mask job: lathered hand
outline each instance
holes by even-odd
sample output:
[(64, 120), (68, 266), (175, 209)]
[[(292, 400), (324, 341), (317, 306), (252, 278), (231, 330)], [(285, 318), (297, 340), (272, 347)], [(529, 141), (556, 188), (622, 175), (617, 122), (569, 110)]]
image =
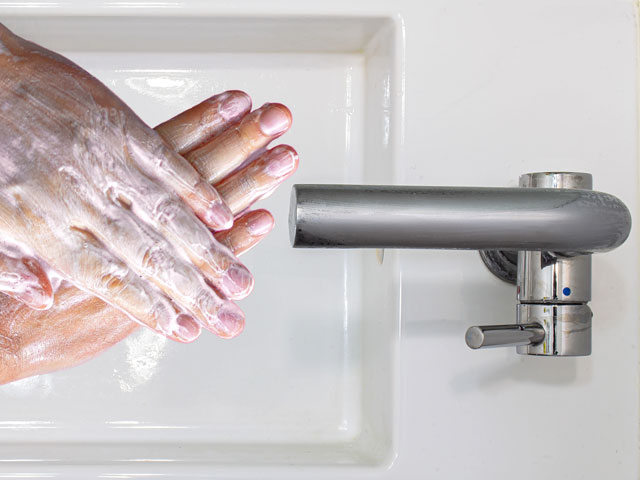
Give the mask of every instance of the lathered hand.
[[(71, 367), (82, 363), (114, 345), (140, 327), (124, 314), (96, 297), (77, 289), (67, 282), (63, 282), (55, 293), (55, 302), (50, 309), (43, 311), (34, 310), (7, 296), (0, 296), (0, 385), (28, 377)], [(273, 219), (267, 210), (254, 210), (237, 219), (232, 229), (218, 234), (234, 253), (239, 255), (253, 246), (269, 232), (273, 225)]]
[(203, 180), (193, 167), (147, 126), (120, 100), (101, 83), (67, 59), (15, 36), (4, 27), (0, 28), (0, 234), (9, 247), (18, 246), (44, 261), (64, 278), (122, 310), (138, 321), (173, 339), (190, 342), (200, 334), (200, 325), (224, 337), (236, 335), (244, 321), (243, 313), (230, 299), (244, 298), (250, 291), (254, 282), (249, 272), (226, 247), (215, 241), (208, 228), (223, 229), (232, 226), (233, 215), (216, 190)]
[[(280, 145), (270, 150), (262, 151), (267, 144), (288, 130), (291, 120), (289, 111), (280, 104), (267, 104), (249, 114), (251, 105), (249, 97), (241, 92), (226, 92), (209, 99), (155, 128), (177, 151), (189, 157), (189, 152), (210, 151), (209, 156), (198, 156), (203, 173), (228, 171), (215, 186), (236, 217), (232, 229), (215, 233), (216, 239), (238, 255), (257, 244), (273, 227), (273, 217), (265, 210), (247, 210), (258, 200), (267, 196), (297, 169), (298, 161), (297, 153), (290, 146)], [(64, 282), (56, 292), (56, 302), (48, 311), (35, 311), (8, 297), (0, 297), (0, 384), (39, 374), (70, 367), (88, 360), (118, 342), (136, 329), (137, 325), (121, 312), (95, 297)]]

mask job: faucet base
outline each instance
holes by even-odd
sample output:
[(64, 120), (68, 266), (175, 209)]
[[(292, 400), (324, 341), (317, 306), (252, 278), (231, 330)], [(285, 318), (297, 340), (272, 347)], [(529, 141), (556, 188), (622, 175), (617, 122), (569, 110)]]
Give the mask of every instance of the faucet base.
[(479, 253), (482, 260), (485, 265), (497, 278), (513, 285), (517, 285), (518, 252), (512, 251), (490, 250), (480, 250)]

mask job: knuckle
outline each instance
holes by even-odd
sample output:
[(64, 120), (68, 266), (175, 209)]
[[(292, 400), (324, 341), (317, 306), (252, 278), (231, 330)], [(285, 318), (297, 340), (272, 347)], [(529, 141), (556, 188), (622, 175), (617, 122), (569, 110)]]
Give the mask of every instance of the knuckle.
[[(207, 128), (217, 123), (221, 123), (223, 119), (222, 118), (218, 110), (219, 109), (204, 108), (201, 113), (198, 120), (198, 126), (201, 128)], [(214, 101), (209, 103), (215, 103)]]
[(105, 190), (106, 197), (112, 204), (128, 210), (132, 209), (133, 201), (131, 195), (128, 194), (124, 188), (112, 184), (107, 186)]
[(248, 169), (231, 176), (216, 187), (227, 205), (235, 212), (243, 210), (264, 193), (264, 177), (259, 169)]
[(165, 144), (158, 135), (157, 139), (154, 135), (151, 139), (150, 137), (145, 144), (147, 152), (150, 156), (154, 157), (158, 160), (162, 160), (166, 158), (167, 154), (167, 148)]
[(177, 177), (178, 181), (183, 182), (192, 183), (196, 181), (198, 177), (197, 175), (190, 175), (189, 169), (185, 169), (182, 158), (169, 148), (167, 144), (162, 139), (158, 139), (158, 141), (154, 142), (150, 150), (150, 156), (153, 164), (157, 171), (164, 175), (169, 175)]
[(171, 255), (168, 246), (161, 242), (157, 242), (144, 248), (140, 261), (140, 265), (142, 270), (142, 274), (148, 276), (157, 278), (161, 280), (165, 281), (173, 275), (175, 275), (181, 270), (175, 257)]
[(67, 247), (71, 250), (78, 253), (86, 255), (90, 253), (94, 250), (94, 245), (95, 239), (91, 233), (86, 229), (82, 227), (71, 226), (69, 229), (69, 233), (64, 240)]
[(136, 139), (131, 139), (128, 144), (128, 150), (132, 160), (142, 166), (145, 171), (150, 172), (152, 168), (154, 173), (160, 172), (162, 174), (167, 173), (170, 169), (170, 165), (171, 151), (164, 141), (154, 132), (153, 135), (147, 135), (144, 140)]
[(120, 295), (127, 287), (130, 281), (128, 272), (123, 269), (120, 269), (102, 273), (99, 280), (100, 290), (106, 292), (112, 297)]
[(257, 190), (261, 187), (255, 175), (250, 173), (244, 175), (238, 179), (237, 189), (244, 194), (248, 194)]
[(216, 240), (223, 246), (228, 248), (229, 249), (233, 252), (235, 250), (236, 240), (233, 233), (224, 232), (226, 233), (223, 235), (216, 236)]
[(156, 203), (153, 209), (153, 216), (161, 226), (166, 226), (180, 218), (183, 214), (183, 209), (182, 204), (177, 200), (179, 199), (169, 196), (165, 196)]
[(116, 206), (109, 208), (104, 212), (104, 216), (101, 220), (101, 226), (113, 232), (120, 232), (124, 231), (127, 227), (127, 221), (124, 219), (126, 218)]
[(191, 301), (192, 307), (202, 312), (207, 320), (215, 317), (220, 305), (221, 301), (217, 299), (213, 291), (204, 288), (196, 292)]
[(140, 265), (144, 273), (148, 275), (154, 275), (159, 267), (162, 263), (164, 259), (164, 255), (161, 248), (159, 248), (157, 244), (154, 244), (145, 248), (142, 254)]
[(147, 321), (148, 326), (163, 334), (167, 335), (172, 334), (171, 321), (176, 315), (175, 311), (168, 302), (163, 298), (158, 298), (153, 304), (150, 309)]
[(234, 146), (243, 156), (247, 156), (252, 153), (255, 141), (250, 133), (247, 128), (238, 127), (233, 130), (234, 134)]

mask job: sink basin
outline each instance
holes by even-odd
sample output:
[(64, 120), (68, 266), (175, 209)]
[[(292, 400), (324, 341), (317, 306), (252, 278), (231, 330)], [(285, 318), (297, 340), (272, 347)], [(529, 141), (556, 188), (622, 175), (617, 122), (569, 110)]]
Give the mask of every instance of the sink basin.
[(188, 468), (204, 464), (213, 467), (272, 465), (354, 466), (360, 468), (385, 468), (394, 460), (396, 449), (396, 365), (399, 313), (399, 287), (396, 258), (392, 252), (299, 250), (290, 248), (286, 222), (291, 183), (392, 183), (402, 121), (402, 24), (393, 17), (144, 17), (86, 14), (21, 16), (8, 9), (2, 21), (19, 34), (71, 58), (116, 91), (147, 123), (154, 125), (213, 94), (228, 89), (245, 89), (253, 98), (255, 107), (269, 100), (287, 104), (294, 114), (294, 127), (282, 140), (295, 146), (301, 157), (299, 172), (269, 199), (258, 205), (273, 211), (278, 226), (263, 244), (242, 258), (257, 278), (255, 292), (240, 304), (247, 314), (247, 329), (235, 340), (222, 340), (206, 333), (192, 345), (175, 344), (142, 329), (112, 349), (78, 368), (27, 379), (0, 388), (0, 471), (114, 471), (144, 466), (143, 472), (161, 471), (167, 461)]

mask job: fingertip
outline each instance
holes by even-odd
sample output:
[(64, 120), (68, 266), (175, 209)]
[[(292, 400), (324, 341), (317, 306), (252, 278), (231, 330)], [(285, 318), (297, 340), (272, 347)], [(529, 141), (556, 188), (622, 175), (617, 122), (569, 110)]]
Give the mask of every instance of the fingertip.
[(283, 179), (288, 177), (294, 173), (298, 167), (299, 162), (299, 158), (296, 150), (289, 145), (283, 144), (275, 147), (269, 151), (265, 160), (264, 170), (271, 178)]
[(244, 312), (235, 304), (230, 302), (221, 307), (217, 315), (224, 329), (225, 330), (216, 332), (221, 338), (229, 339), (237, 336), (244, 330), (245, 322)]
[(23, 303), (30, 308), (34, 310), (47, 310), (51, 308), (53, 304), (53, 296), (52, 292), (48, 292), (39, 285), (28, 288), (22, 292), (13, 294), (12, 296)]
[(22, 259), (22, 263), (30, 273), (34, 275), (37, 283), (33, 283), (23, 292), (25, 300), (21, 300), (32, 309), (41, 310), (48, 310), (53, 304), (54, 298), (52, 286), (48, 275), (39, 262), (32, 258), (26, 257)]
[(263, 237), (273, 230), (275, 224), (275, 220), (272, 214), (268, 210), (260, 209), (251, 212), (246, 219), (247, 230), (252, 237)]
[(199, 337), (201, 333), (201, 326), (191, 316), (184, 314), (180, 314), (176, 320), (176, 323), (178, 327), (174, 332), (174, 339), (182, 343), (191, 343)]
[(264, 135), (273, 137), (278, 136), (286, 132), (291, 127), (292, 121), (292, 115), (290, 110), (285, 105), (278, 103), (267, 103), (261, 107), (261, 110), (259, 118), (259, 125), (260, 129)]
[(53, 296), (43, 295), (42, 299), (34, 305), (30, 305), (31, 309), (39, 310), (43, 311), (48, 310), (53, 306), (54, 300)]
[(248, 105), (247, 109), (250, 110), (252, 106), (252, 100), (249, 94), (242, 90), (227, 90), (225, 93), (238, 99), (239, 100), (241, 100), (244, 104)]
[(272, 107), (278, 109), (287, 117), (289, 126), (293, 125), (292, 124), (292, 114), (291, 110), (285, 105), (280, 103), (275, 102), (277, 103), (272, 103), (268, 104)]
[(204, 219), (207, 224), (207, 226), (215, 230), (226, 230), (232, 227), (234, 219), (232, 212), (224, 202), (217, 202), (210, 206), (205, 215)]
[(236, 120), (250, 111), (252, 106), (252, 100), (248, 94), (239, 90), (230, 90), (223, 93), (226, 97), (221, 103), (219, 109), (220, 109), (220, 113), (226, 121), (231, 121)]
[(232, 333), (226, 336), (220, 336), (221, 338), (226, 339), (230, 339), (234, 338), (238, 336), (243, 332), (245, 324), (243, 320), (243, 323)]
[(222, 287), (225, 289), (224, 294), (231, 299), (240, 299), (245, 298), (252, 292), (255, 283), (253, 276), (245, 266), (240, 263), (233, 263), (226, 271), (222, 279)]

